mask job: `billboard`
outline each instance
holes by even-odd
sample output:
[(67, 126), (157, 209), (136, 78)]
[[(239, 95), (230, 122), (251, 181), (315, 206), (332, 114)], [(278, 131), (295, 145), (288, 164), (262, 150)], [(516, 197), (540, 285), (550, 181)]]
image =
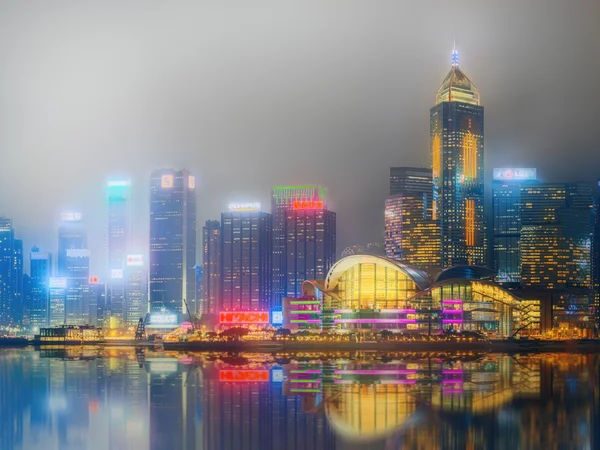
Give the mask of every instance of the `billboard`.
[(81, 212), (63, 212), (61, 215), (61, 220), (67, 222), (76, 222), (81, 221), (82, 217), (82, 216)]
[(161, 175), (161, 187), (164, 188), (172, 188), (173, 186), (173, 175), (171, 174)]
[(233, 203), (228, 205), (229, 211), (235, 212), (233, 211), (260, 211), (261, 209), (261, 203), (259, 202), (255, 202), (253, 203)]
[(114, 279), (122, 279), (123, 277), (123, 270), (121, 269), (112, 269), (111, 272), (111, 278)]
[(271, 313), (271, 321), (272, 325), (277, 326), (279, 326), (283, 324), (283, 312), (280, 310), (273, 310)]
[(515, 180), (520, 181), (537, 180), (537, 169), (533, 168), (493, 168), (493, 179), (501, 181)]
[(188, 178), (188, 188), (191, 189), (195, 189), (196, 184), (195, 179), (196, 178), (192, 175), (189, 175)]
[(67, 278), (63, 277), (51, 277), (49, 278), (49, 282), (48, 284), (49, 288), (64, 289), (67, 287)]
[(178, 318), (176, 314), (172, 314), (164, 312), (157, 313), (151, 313), (150, 318), (149, 325), (154, 327), (161, 328), (161, 327), (165, 328), (176, 327), (178, 324)]
[(222, 324), (269, 324), (269, 311), (235, 311), (233, 312), (220, 312), (219, 317), (219, 322)]
[(126, 265), (130, 267), (135, 266), (143, 266), (144, 264), (143, 259), (143, 255), (141, 254), (131, 254), (127, 255)]
[(269, 370), (243, 370), (228, 369), (224, 370), (219, 370), (219, 381), (224, 382), (269, 382), (270, 377)]
[(322, 210), (324, 207), (324, 202), (322, 201), (306, 201), (302, 200), (304, 201), (294, 201), (293, 204), (292, 209), (297, 210)]
[(30, 260), (48, 260), (49, 258), (49, 253), (47, 252), (31, 252), (30, 255)]

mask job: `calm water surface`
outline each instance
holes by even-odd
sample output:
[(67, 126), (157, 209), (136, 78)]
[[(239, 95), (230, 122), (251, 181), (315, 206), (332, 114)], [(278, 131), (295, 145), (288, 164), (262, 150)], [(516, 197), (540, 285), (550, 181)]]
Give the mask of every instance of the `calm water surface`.
[(333, 354), (191, 354), (119, 348), (59, 348), (51, 350), (0, 349), (0, 446), (1, 450), (24, 449), (160, 450), (197, 449), (210, 450), (397, 449), (600, 449), (600, 359), (599, 355), (559, 354), (534, 355), (337, 353)]

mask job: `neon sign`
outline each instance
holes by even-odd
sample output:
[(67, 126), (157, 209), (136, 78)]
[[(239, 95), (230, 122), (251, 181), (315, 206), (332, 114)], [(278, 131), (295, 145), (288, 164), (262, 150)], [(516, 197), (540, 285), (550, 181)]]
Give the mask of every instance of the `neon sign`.
[(76, 222), (81, 221), (83, 215), (79, 212), (66, 212), (61, 214), (61, 220), (67, 222)]
[(139, 254), (129, 254), (131, 255), (127, 255), (127, 260), (126, 262), (127, 266), (143, 266), (143, 255)]
[(297, 210), (305, 209), (314, 210), (320, 210), (324, 208), (324, 202), (319, 200), (320, 201), (294, 201), (293, 204), (292, 209)]
[(219, 370), (219, 380), (222, 382), (269, 382), (269, 370)]
[(493, 168), (493, 180), (518, 180), (522, 181), (527, 180), (537, 180), (537, 170), (534, 168)]
[(99, 282), (99, 277), (95, 276), (91, 276), (90, 278), (89, 276), (89, 283), (94, 284)]
[(258, 311), (256, 312), (220, 312), (219, 317), (220, 323), (225, 324), (269, 324), (269, 311)]
[(272, 313), (272, 318), (271, 323), (274, 325), (282, 325), (284, 317), (283, 316), (283, 312), (280, 310), (273, 310)]
[(189, 175), (188, 178), (188, 188), (191, 189), (195, 189), (196, 181), (195, 183), (195, 178), (193, 175)]
[(229, 204), (228, 209), (229, 207), (229, 211), (260, 211), (261, 209), (261, 203), (257, 202), (253, 202), (255, 203), (235, 203)]
[(111, 188), (122, 187), (126, 187), (130, 186), (130, 181), (128, 180), (109, 180), (107, 183), (107, 187)]

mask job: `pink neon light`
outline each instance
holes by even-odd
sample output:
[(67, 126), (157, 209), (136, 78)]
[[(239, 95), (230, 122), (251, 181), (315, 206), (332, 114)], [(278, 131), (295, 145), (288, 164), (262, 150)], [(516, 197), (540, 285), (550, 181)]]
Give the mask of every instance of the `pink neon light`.
[(449, 309), (451, 310), (442, 310), (442, 313), (447, 314), (462, 314), (463, 311), (461, 310), (455, 310)]
[(443, 372), (441, 373), (446, 374), (462, 374), (463, 372), (463, 370), (461, 369), (445, 369), (441, 371)]
[(442, 300), (442, 303), (451, 304), (461, 304), (464, 302), (461, 300)]
[(414, 309), (381, 309), (380, 312), (383, 313), (416, 313), (416, 310)]
[(319, 319), (312, 319), (310, 320), (306, 320), (306, 323), (313, 324), (319, 324), (323, 322)]
[(334, 323), (340, 323), (338, 324), (349, 323), (416, 323), (416, 320), (412, 319), (334, 319)]
[(400, 370), (402, 369), (394, 370), (387, 370), (365, 369), (356, 369), (352, 370), (334, 370), (334, 374), (347, 375), (397, 375), (416, 374), (416, 370)]
[(339, 310), (334, 310), (334, 313), (337, 314), (351, 313), (354, 311), (351, 309), (337, 309)]
[(461, 389), (442, 389), (442, 393), (449, 394), (462, 394), (463, 392), (463, 390)]
[(442, 320), (442, 323), (449, 324), (457, 323), (458, 324), (462, 324), (463, 322), (463, 320), (461, 319), (446, 319)]
[(415, 384), (417, 380), (413, 379), (407, 379), (409, 380), (403, 379), (401, 380), (380, 380), (379, 383), (382, 384), (394, 385), (397, 384)]

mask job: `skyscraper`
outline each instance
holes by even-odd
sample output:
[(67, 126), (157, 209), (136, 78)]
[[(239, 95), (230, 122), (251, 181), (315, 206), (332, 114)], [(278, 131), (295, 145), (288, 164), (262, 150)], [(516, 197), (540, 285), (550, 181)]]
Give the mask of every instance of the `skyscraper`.
[(14, 239), (13, 244), (13, 273), (12, 282), (13, 286), (12, 291), (13, 291), (12, 308), (12, 319), (14, 323), (22, 325), (23, 317), (23, 307), (24, 309), (23, 298), (23, 241), (19, 239)]
[(207, 220), (202, 231), (203, 235), (202, 239), (203, 253), (202, 288), (202, 314), (218, 314), (220, 306), (218, 300), (221, 293), (221, 282), (222, 278), (221, 269), (221, 225), (219, 221), (215, 220)]
[(272, 195), (273, 229), (273, 255), (272, 259), (273, 269), (273, 307), (281, 307), (283, 297), (298, 297), (302, 295), (302, 283), (308, 279), (323, 279), (336, 260), (336, 213), (327, 209), (327, 190), (319, 186), (278, 186), (273, 188)]
[(455, 49), (452, 55), (452, 67), (437, 92), (436, 105), (430, 110), (430, 126), (433, 186), (433, 220), (439, 220), (441, 241), (441, 262), (443, 266), (462, 264), (485, 265), (486, 235), (484, 208), (484, 110), (480, 103), (479, 92), (458, 66), (458, 53)]
[(404, 167), (392, 167), (390, 171), (390, 195), (385, 202), (385, 251), (388, 258), (399, 260), (416, 266), (440, 266), (440, 242), (438, 221), (433, 220), (432, 193), (432, 169)]
[(268, 310), (271, 306), (271, 279), (272, 215), (260, 210), (260, 204), (236, 204), (229, 207), (229, 212), (222, 213), (221, 218), (222, 229), (221, 233), (222, 243), (222, 291), (219, 301), (219, 310), (237, 310), (241, 311)]
[(144, 318), (148, 310), (148, 274), (143, 255), (139, 254), (128, 254), (126, 260), (126, 264), (124, 273), (125, 285), (125, 315), (124, 319), (127, 326), (136, 326), (140, 318)]
[(108, 275), (108, 301), (111, 315), (117, 323), (123, 324), (125, 313), (124, 299), (125, 293), (125, 281), (123, 275), (125, 268), (125, 261), (131, 238), (130, 199), (130, 180), (124, 179), (112, 179), (107, 182), (108, 216)]
[(180, 314), (185, 310), (182, 299), (186, 299), (191, 309), (195, 311), (196, 220), (195, 177), (185, 170), (159, 170), (152, 173), (150, 184), (150, 248), (149, 267), (150, 289), (150, 312), (167, 311)]
[(550, 290), (573, 288), (591, 290), (592, 284), (593, 199), (591, 186), (584, 183), (545, 183), (540, 185), (525, 186), (521, 187), (521, 232), (522, 278), (521, 283), (523, 288), (540, 288)]
[(46, 326), (48, 321), (48, 282), (53, 273), (52, 268), (52, 257), (51, 253), (45, 252), (40, 252), (38, 247), (34, 246), (30, 253), (31, 300), (30, 319), (30, 323), (31, 327), (38, 328)]
[(48, 284), (49, 289), (48, 304), (48, 325), (52, 327), (62, 325), (66, 323), (65, 307), (67, 291), (67, 279), (64, 277), (50, 277)]
[(496, 168), (493, 172), (492, 195), (493, 227), (493, 267), (497, 274), (497, 281), (502, 284), (513, 284), (518, 285), (521, 281), (521, 186), (536, 185), (536, 169), (524, 168)]
[(83, 249), (87, 248), (87, 234), (81, 222), (83, 216), (78, 212), (66, 212), (61, 215), (61, 220), (58, 232), (58, 268), (57, 273), (59, 277), (65, 277), (67, 270), (67, 249)]
[(69, 325), (82, 325), (90, 323), (90, 309), (83, 294), (85, 287), (89, 282), (90, 270), (90, 251), (87, 249), (68, 249), (66, 252), (66, 269), (65, 276), (67, 283), (65, 309), (66, 323)]
[(12, 222), (9, 218), (0, 217), (0, 326), (10, 325), (12, 321), (12, 304), (14, 296), (14, 284), (13, 280), (14, 276), (14, 231), (12, 227)]

